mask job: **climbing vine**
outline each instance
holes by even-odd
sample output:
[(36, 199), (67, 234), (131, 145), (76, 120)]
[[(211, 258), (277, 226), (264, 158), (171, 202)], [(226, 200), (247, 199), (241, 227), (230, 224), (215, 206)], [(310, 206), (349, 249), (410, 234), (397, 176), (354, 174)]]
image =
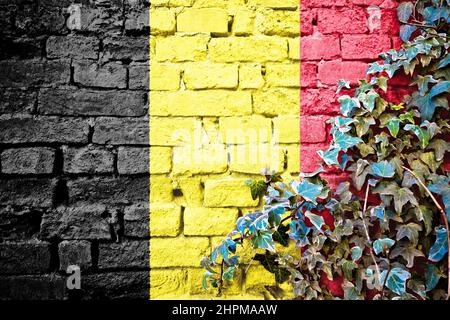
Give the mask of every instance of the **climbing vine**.
[[(339, 97), (341, 115), (330, 119), (332, 141), (329, 149), (318, 152), (323, 161), (323, 166), (315, 172), (300, 175), (300, 179), (285, 184), (276, 174), (265, 172), (263, 180), (248, 182), (253, 198), (262, 196), (264, 204), (260, 210), (246, 214), (237, 220), (235, 229), (200, 262), (206, 270), (203, 280), (203, 288), (216, 287), (219, 291), (231, 281), (240, 265), (238, 247), (248, 240), (254, 249), (265, 249), (265, 255), (257, 255), (256, 260), (272, 262), (263, 264), (269, 271), (275, 273), (277, 282), (289, 281), (297, 299), (448, 299), (450, 294), (449, 265), (450, 175), (447, 170), (450, 129), (448, 103), (450, 91), (450, 61), (449, 46), (450, 1), (402, 1), (396, 12), (401, 23), (400, 36), (404, 43), (400, 49), (380, 54), (381, 62), (372, 63), (367, 70), (367, 77), (354, 88), (344, 80), (339, 81), (338, 90), (346, 93)], [(390, 80), (401, 72), (411, 78), (411, 93), (403, 98), (403, 102), (389, 101), (387, 93)], [(349, 174), (350, 179), (332, 190), (321, 175), (325, 167), (335, 167)], [(295, 249), (282, 254), (279, 248), (289, 246), (290, 241), (295, 242)]]

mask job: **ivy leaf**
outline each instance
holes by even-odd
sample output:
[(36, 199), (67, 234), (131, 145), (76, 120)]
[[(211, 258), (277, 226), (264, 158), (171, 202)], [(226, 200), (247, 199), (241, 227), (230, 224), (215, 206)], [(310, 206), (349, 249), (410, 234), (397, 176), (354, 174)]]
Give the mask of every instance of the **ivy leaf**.
[(372, 88), (368, 93), (360, 93), (358, 96), (359, 101), (361, 101), (363, 105), (364, 108), (370, 112), (371, 112), (374, 110), (375, 106), (375, 101), (379, 96), (378, 92), (377, 94)]
[(345, 79), (341, 79), (338, 81), (336, 94), (338, 94), (343, 88), (350, 89), (350, 82), (348, 81), (343, 80)]
[(302, 220), (292, 220), (290, 224), (290, 230), (289, 237), (297, 242), (298, 245), (302, 247), (306, 245), (310, 244), (309, 240), (307, 236), (311, 228), (307, 227), (304, 221)]
[(338, 159), (339, 152), (340, 150), (336, 148), (332, 147), (326, 151), (322, 151), (322, 150), (317, 151), (318, 154), (324, 161), (328, 166), (334, 165), (338, 165), (339, 164)]
[(428, 145), (427, 149), (433, 149), (435, 152), (435, 157), (436, 161), (441, 161), (443, 160), (445, 155), (448, 150), (450, 150), (450, 143), (442, 139), (433, 139), (429, 145)]
[(230, 266), (223, 274), (223, 279), (227, 281), (231, 281), (233, 279), (235, 268), (235, 266)]
[(387, 92), (387, 82), (388, 78), (383, 76), (382, 76), (377, 79), (377, 84), (381, 90), (384, 90), (382, 91)]
[(406, 25), (401, 25), (400, 28), (400, 37), (402, 41), (407, 42), (410, 40), (411, 36), (417, 29), (417, 27), (416, 26)]
[(409, 223), (405, 225), (400, 225), (396, 227), (397, 232), (396, 237), (397, 240), (400, 240), (406, 237), (415, 245), (418, 241), (419, 235), (419, 231), (423, 231), (421, 225), (414, 223)]
[(387, 183), (386, 181), (382, 181), (376, 188), (373, 189), (374, 193), (378, 193), (381, 195), (389, 195), (393, 196), (394, 200), (394, 206), (397, 213), (401, 213), (404, 205), (409, 202), (415, 206), (419, 205), (412, 191), (406, 188), (402, 188), (398, 186), (395, 182), (391, 182)]
[(348, 149), (362, 142), (362, 139), (358, 138), (359, 137), (354, 137), (345, 133), (343, 133), (339, 131), (338, 131), (334, 133), (334, 141), (336, 146), (340, 149), (346, 152)]
[(250, 187), (251, 191), (251, 195), (253, 200), (255, 200), (262, 194), (267, 190), (267, 185), (264, 180), (255, 181), (253, 180), (248, 180), (247, 182), (246, 180), (246, 185), (248, 185)]
[(208, 289), (208, 285), (207, 282), (210, 277), (212, 277), (213, 274), (209, 271), (205, 271), (205, 272), (202, 279), (202, 287), (205, 291), (206, 290)]
[(412, 131), (418, 138), (420, 142), (421, 148), (424, 149), (427, 147), (430, 141), (438, 131), (438, 128), (436, 124), (426, 121), (420, 126), (410, 124), (406, 124), (404, 128), (407, 131)]
[(323, 217), (320, 216), (312, 213), (309, 211), (308, 210), (305, 214), (306, 218), (307, 217), (317, 230), (322, 231), (321, 229), (322, 227), (325, 223)]
[(383, 284), (387, 275), (386, 283), (386, 287), (398, 295), (402, 295), (406, 293), (406, 284), (407, 280), (411, 277), (411, 274), (407, 271), (398, 267), (396, 267), (391, 269), (388, 275), (387, 274), (388, 270), (384, 270), (381, 274), (380, 282)]
[(391, 251), (390, 258), (393, 259), (399, 256), (402, 256), (407, 262), (407, 263), (406, 267), (411, 268), (414, 266), (414, 261), (415, 257), (423, 257), (424, 255), (421, 251), (410, 245), (404, 246), (406, 245), (401, 245), (396, 247)]
[(432, 99), (434, 97), (445, 92), (450, 93), (450, 81), (442, 81), (432, 87), (429, 94)]
[(287, 226), (280, 224), (277, 229), (273, 234), (272, 236), (274, 241), (279, 243), (283, 246), (286, 247), (288, 246), (289, 236), (287, 232), (289, 231), (289, 226)]
[(362, 255), (362, 251), (361, 247), (357, 246), (350, 248), (351, 252), (351, 256), (353, 261), (356, 261), (360, 259)]
[(448, 54), (441, 60), (440, 61), (437, 67), (440, 69), (441, 68), (443, 68), (450, 64), (450, 53)]
[(372, 208), (371, 213), (371, 215), (381, 220), (383, 220), (385, 216), (385, 211), (384, 207), (380, 206)]
[(435, 242), (430, 249), (428, 258), (429, 260), (434, 262), (438, 262), (447, 254), (448, 250), (448, 244), (447, 233), (446, 228), (441, 226), (442, 227), (439, 227), (435, 228), (436, 234), (436, 240)]
[(433, 211), (429, 208), (423, 205), (414, 208), (416, 217), (417, 217), (418, 221), (420, 221), (424, 223), (426, 231), (426, 235), (427, 235), (432, 231)]
[(297, 188), (296, 189), (299, 194), (307, 201), (317, 204), (317, 199), (321, 194), (323, 190), (323, 186), (309, 182), (308, 180), (304, 180), (297, 184)]
[(432, 192), (441, 195), (443, 203), (444, 203), (446, 215), (448, 220), (450, 221), (450, 187), (449, 185), (450, 181), (450, 177), (442, 176), (438, 176), (438, 177), (434, 182), (432, 185), (428, 186), (428, 189)]
[(376, 163), (371, 164), (371, 172), (374, 176), (382, 178), (391, 178), (395, 175), (395, 170), (394, 166), (390, 163), (386, 160)]
[(347, 117), (351, 115), (354, 108), (355, 109), (360, 108), (360, 103), (358, 99), (356, 98), (352, 98), (348, 95), (344, 95), (338, 98), (338, 99), (341, 109), (341, 114), (342, 114)]
[(438, 283), (440, 278), (440, 274), (438, 273), (438, 269), (435, 265), (431, 264), (427, 264), (426, 268), (425, 279), (426, 291), (430, 291), (434, 289)]
[(266, 249), (272, 252), (276, 252), (275, 245), (274, 241), (273, 240), (272, 235), (270, 231), (260, 231), (262, 232), (257, 232), (251, 239), (252, 244), (254, 248)]
[(407, 22), (411, 16), (413, 12), (414, 8), (414, 4), (411, 2), (403, 2), (399, 4), (397, 8), (397, 15), (401, 23), (402, 22)]
[(213, 273), (217, 273), (213, 268), (212, 270), (213, 261), (212, 261), (207, 257), (203, 257), (200, 262), (200, 266), (205, 269), (212, 274)]
[(346, 279), (351, 280), (353, 279), (352, 274), (354, 269), (357, 269), (358, 265), (353, 261), (343, 259), (339, 264), (341, 267), (344, 275)]
[(382, 238), (384, 239), (379, 239), (375, 240), (372, 246), (373, 246), (374, 251), (377, 255), (381, 253), (381, 252), (385, 252), (389, 250), (395, 243), (395, 240), (388, 238)]
[(390, 133), (393, 137), (397, 137), (398, 133), (399, 133), (400, 125), (400, 119), (396, 118), (393, 118), (388, 121), (386, 125)]

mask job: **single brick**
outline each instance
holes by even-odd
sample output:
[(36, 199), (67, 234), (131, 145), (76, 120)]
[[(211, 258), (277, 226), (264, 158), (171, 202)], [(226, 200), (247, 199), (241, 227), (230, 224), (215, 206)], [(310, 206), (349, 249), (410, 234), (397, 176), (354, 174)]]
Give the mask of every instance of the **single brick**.
[(300, 27), (301, 35), (309, 35), (313, 34), (314, 28), (314, 24), (313, 26), (314, 21), (317, 21), (317, 11), (313, 10), (300, 10), (301, 23)]
[(296, 144), (298, 145), (289, 145), (285, 148), (287, 156), (287, 171), (292, 174), (300, 173), (300, 145)]
[(180, 75), (181, 71), (178, 65), (172, 64), (168, 64), (152, 63), (150, 66), (150, 90), (171, 90), (175, 91), (179, 89), (180, 85)]
[[(85, 5), (80, 8), (80, 10), (71, 10), (70, 14), (66, 22), (67, 28), (70, 30), (98, 33), (109, 32), (113, 33), (121, 31), (124, 23), (123, 10), (122, 5), (116, 2), (108, 6), (89, 6)], [(67, 9), (70, 5), (69, 3), (66, 7)], [(64, 20), (64, 15), (60, 14)]]
[(128, 86), (129, 84), (129, 89), (149, 90), (149, 67), (148, 63), (133, 63), (129, 65)]
[(182, 12), (178, 14), (177, 19), (177, 32), (208, 32), (216, 34), (227, 34), (228, 30), (228, 15), (227, 11), (222, 9), (214, 8), (193, 9), (185, 8)]
[(181, 292), (185, 292), (186, 275), (186, 271), (179, 269), (156, 269), (152, 268), (150, 272), (150, 296), (152, 299), (169, 296), (175, 299), (179, 294)]
[(148, 177), (136, 177), (102, 178), (97, 177), (93, 178), (84, 178), (68, 181), (67, 186), (69, 193), (69, 202), (74, 203), (78, 202), (89, 203), (122, 204), (128, 204), (134, 201), (148, 201)]
[(124, 235), (128, 237), (144, 238), (148, 238), (150, 234), (149, 231), (149, 202), (142, 202), (128, 206), (124, 208)]
[[(194, 118), (186, 118), (150, 117), (150, 122), (149, 126), (150, 130), (150, 144), (153, 146), (169, 146), (182, 145), (186, 143), (193, 143), (194, 133), (201, 129), (201, 121)], [(152, 110), (149, 112), (152, 114)]]
[(255, 62), (278, 61), (287, 58), (287, 43), (286, 39), (262, 36), (257, 36), (253, 37), (240, 37), (218, 38), (212, 38), (208, 46), (210, 58), (214, 61), (221, 62), (229, 62), (242, 61)]
[(236, 88), (238, 84), (238, 66), (227, 64), (196, 63), (194, 64), (189, 64), (185, 66), (184, 75), (184, 82), (187, 89), (206, 89), (229, 88)]
[(341, 40), (342, 52), (342, 59), (377, 59), (380, 52), (388, 51), (391, 47), (391, 43), (390, 38), (383, 35), (378, 36), (374, 35), (344, 35)]
[(9, 242), (0, 243), (0, 274), (42, 274), (48, 272), (50, 265), (51, 254), (50, 249), (50, 243), (36, 240), (15, 243)]
[(52, 274), (50, 275), (20, 275), (16, 276), (0, 277), (0, 300), (62, 300), (67, 298), (66, 289), (66, 279), (58, 275)]
[(96, 62), (87, 61), (73, 61), (74, 75), (74, 80), (75, 82), (85, 86), (89, 86), (107, 88), (126, 88), (127, 82), (126, 68), (120, 62), (112, 62), (101, 65)]
[(239, 84), (240, 88), (245, 89), (258, 89), (264, 85), (264, 79), (262, 75), (262, 69), (260, 64), (242, 64), (239, 68)]
[(167, 203), (167, 204), (152, 203), (150, 206), (150, 237), (175, 237), (180, 234), (181, 224), (181, 207), (174, 204)]
[(235, 15), (234, 17), (233, 32), (237, 35), (248, 35), (253, 34), (254, 27), (255, 21), (255, 17), (256, 17), (254, 12), (250, 10), (238, 10)]
[(79, 148), (67, 147), (63, 147), (63, 155), (64, 159), (63, 164), (63, 169), (65, 173), (79, 174), (84, 173), (92, 174), (97, 173), (112, 173), (114, 170), (114, 156), (111, 151), (101, 147), (91, 146)]
[(263, 169), (268, 169), (277, 173), (283, 172), (284, 166), (284, 151), (277, 145), (265, 143), (261, 143), (259, 144), (239, 145), (229, 146), (228, 149), (230, 160), (230, 171), (236, 172), (254, 174), (260, 174)]
[[(273, 119), (274, 129), (274, 133), (275, 141), (279, 143), (299, 143), (300, 139), (300, 120), (299, 116), (293, 115), (281, 115)], [(318, 130), (316, 127), (314, 130)]]
[(53, 172), (53, 169), (55, 157), (55, 150), (48, 148), (41, 148), (38, 147), (34, 148), (7, 149), (3, 151), (1, 155), (2, 169), (2, 173), (13, 174), (49, 174)]
[(170, 172), (172, 165), (172, 149), (169, 147), (157, 147), (155, 146), (150, 148), (150, 167), (149, 169), (151, 174), (166, 173)]
[(333, 9), (318, 9), (317, 12), (318, 17), (317, 22), (318, 29), (320, 33), (327, 34), (335, 33), (352, 34), (358, 34), (365, 33), (367, 30), (366, 12), (361, 8), (356, 8), (354, 9), (337, 10)]
[(316, 87), (317, 85), (317, 65), (313, 63), (309, 63), (305, 62), (306, 63), (301, 63), (300, 70), (300, 85), (302, 88), (305, 87)]
[(92, 265), (91, 248), (91, 242), (84, 240), (76, 240), (74, 241), (62, 241), (58, 246), (58, 253), (61, 271), (66, 271), (68, 267), (74, 265), (80, 267), (81, 270), (89, 269)]
[(171, 61), (175, 62), (188, 61), (198, 61), (205, 60), (207, 55), (207, 44), (211, 36), (204, 34), (197, 34), (195, 35), (187, 35), (158, 38), (156, 41), (156, 49), (155, 59), (158, 61)]
[(182, 177), (177, 179), (177, 184), (183, 195), (183, 200), (187, 205), (196, 206), (202, 206), (203, 202), (203, 185), (200, 178), (188, 177)]
[(159, 203), (172, 202), (173, 198), (173, 191), (172, 180), (166, 176), (158, 175), (150, 175), (150, 203)]
[(70, 60), (62, 59), (61, 60), (49, 61), (34, 60), (0, 61), (0, 70), (3, 70), (0, 74), (0, 87), (30, 87), (41, 86), (43, 87), (57, 85), (68, 84), (70, 80)]
[(289, 58), (293, 60), (300, 60), (300, 38), (296, 38), (294, 39), (289, 39), (288, 42)]
[(175, 16), (175, 12), (169, 9), (165, 8), (158, 9), (150, 9), (150, 34), (171, 34), (175, 32), (176, 23)]
[(318, 169), (323, 161), (316, 152), (319, 150), (325, 150), (329, 147), (326, 145), (301, 145), (300, 150), (300, 172), (304, 172), (306, 173), (313, 172)]
[(85, 294), (82, 298), (95, 300), (101, 297), (104, 299), (126, 299), (149, 300), (149, 271), (131, 271), (115, 271), (84, 275), (82, 278), (82, 289)]
[(93, 143), (100, 144), (127, 145), (127, 144), (144, 145), (148, 145), (149, 133), (149, 127), (148, 120), (139, 118), (138, 119), (126, 118), (108, 118), (97, 118), (94, 127), (94, 133), (92, 139)]
[(228, 117), (220, 118), (219, 121), (220, 133), (222, 141), (227, 144), (257, 144), (267, 142), (271, 139), (272, 131), (272, 125), (271, 120), (259, 115), (252, 115), (254, 116), (242, 117)]
[(99, 46), (100, 42), (98, 38), (94, 37), (89, 37), (77, 35), (71, 35), (67, 36), (50, 36), (47, 40), (46, 44), (46, 48), (47, 58), (65, 58), (88, 59), (97, 59), (98, 57)]
[(152, 248), (150, 264), (151, 268), (166, 267), (196, 267), (201, 259), (206, 253), (209, 247), (209, 240), (205, 237), (181, 237), (176, 239), (170, 238), (165, 239), (163, 238), (150, 238), (150, 248)]
[(269, 86), (276, 87), (291, 87), (296, 88), (300, 87), (300, 64), (296, 63), (297, 64), (270, 64), (266, 66), (266, 81)]
[(147, 107), (146, 94), (141, 92), (119, 91), (108, 90), (104, 91), (100, 91), (88, 89), (44, 89), (40, 91), (38, 98), (38, 112), (47, 115), (84, 115), (99, 116), (103, 115), (108, 116), (142, 116), (146, 114)]
[(340, 57), (340, 48), (339, 37), (332, 35), (328, 36), (319, 34), (314, 34), (316, 35), (302, 37), (300, 42), (301, 50), (301, 60), (321, 60), (323, 59), (328, 60)]
[(143, 241), (127, 241), (119, 243), (99, 243), (98, 269), (119, 268), (149, 268), (149, 242), (145, 240)]
[(34, 109), (35, 103), (37, 99), (37, 92), (28, 90), (14, 89), (2, 89), (0, 92), (0, 114), (11, 114), (22, 113), (27, 114), (31, 113)]
[(209, 90), (207, 91), (190, 91), (168, 92), (150, 92), (150, 102), (150, 115), (169, 116), (220, 116), (247, 115), (251, 114), (252, 108), (251, 93), (242, 91)]
[(40, 230), (40, 224), (42, 212), (41, 210), (34, 208), (27, 208), (8, 206), (0, 208), (0, 238), (4, 241), (10, 240), (11, 241), (19, 241), (23, 239), (36, 239)]
[(56, 209), (43, 215), (41, 226), (41, 235), (43, 239), (51, 239), (56, 238), (66, 240), (80, 240), (84, 239), (89, 240), (111, 240), (110, 226), (107, 219), (103, 217), (106, 212), (106, 207), (102, 205), (96, 204), (94, 205), (85, 205), (78, 207), (59, 207)]
[(264, 10), (257, 15), (256, 22), (259, 32), (268, 35), (277, 35), (291, 37), (300, 35), (300, 12), (296, 11), (269, 10), (268, 10)]
[(3, 180), (0, 184), (0, 204), (5, 205), (37, 207), (51, 207), (53, 203), (53, 195), (56, 184), (56, 180), (50, 179), (15, 179), (11, 180)]
[(204, 146), (189, 145), (174, 147), (173, 150), (173, 165), (172, 172), (175, 174), (197, 174), (218, 173), (222, 173), (226, 171), (228, 166), (227, 151), (225, 145), (215, 144), (211, 146), (202, 145)]
[(300, 116), (300, 131), (301, 135), (300, 139), (301, 143), (318, 143), (325, 142), (327, 136), (325, 118), (321, 117), (307, 116)]
[(115, 37), (107, 37), (103, 39), (103, 49), (102, 60), (125, 60), (140, 61), (144, 61), (148, 60), (149, 56), (149, 46), (148, 37), (113, 36)]
[(275, 89), (255, 92), (253, 95), (254, 106), (254, 110), (256, 113), (271, 116), (276, 116), (280, 114), (298, 114), (300, 106), (300, 90), (294, 89), (283, 89)]
[[(149, 21), (149, 9), (145, 2), (129, 1), (125, 3), (125, 30), (130, 31), (136, 31), (140, 32), (145, 31), (148, 35)], [(116, 18), (115, 21), (119, 21), (121, 20)]]
[(327, 61), (319, 64), (318, 75), (319, 81), (323, 84), (336, 85), (340, 79), (344, 79), (351, 82), (352, 84), (356, 84), (358, 79), (364, 79), (365, 77), (366, 70), (368, 66), (365, 62), (349, 61), (335, 61)]
[(117, 166), (119, 174), (141, 174), (149, 172), (149, 147), (134, 148), (136, 147), (118, 147)]
[(300, 101), (300, 111), (302, 115), (332, 115), (336, 114), (340, 112), (340, 107), (337, 101), (337, 97), (336, 90), (330, 89), (320, 88), (322, 89), (311, 89), (303, 90)]
[(235, 226), (236, 220), (238, 217), (238, 210), (234, 208), (230, 209), (218, 208), (187, 207), (184, 212), (184, 235), (194, 235), (213, 236), (226, 235)]
[(260, 6), (277, 9), (293, 9), (297, 8), (300, 4), (298, 0), (250, 0), (248, 1), (249, 5), (258, 7)]
[(209, 180), (205, 181), (204, 202), (204, 207), (252, 207), (258, 205), (258, 199), (254, 200), (252, 199), (249, 187), (245, 184), (245, 180), (241, 179), (221, 179), (217, 180)]

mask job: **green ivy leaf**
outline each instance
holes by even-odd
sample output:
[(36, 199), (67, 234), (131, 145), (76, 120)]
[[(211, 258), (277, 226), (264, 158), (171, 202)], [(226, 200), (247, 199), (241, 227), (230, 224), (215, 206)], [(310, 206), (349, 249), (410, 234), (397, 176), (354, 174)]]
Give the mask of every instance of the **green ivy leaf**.
[(398, 295), (402, 295), (406, 293), (406, 282), (412, 275), (407, 271), (398, 267), (395, 267), (390, 270), (389, 275), (387, 270), (385, 270), (381, 273), (381, 277), (380, 282), (383, 284), (387, 275), (386, 283), (386, 287)]
[(374, 241), (372, 246), (373, 246), (374, 251), (377, 255), (383, 252), (387, 252), (395, 243), (395, 240), (388, 238), (384, 238), (382, 239), (378, 239)]
[(359, 100), (355, 98), (351, 98), (351, 97), (347, 95), (344, 95), (338, 98), (338, 102), (340, 103), (341, 109), (341, 114), (347, 117), (351, 115), (353, 110), (353, 109), (357, 109), (360, 108), (360, 104)]
[(395, 173), (395, 169), (393, 165), (384, 159), (383, 161), (376, 163), (371, 164), (371, 173), (375, 176), (381, 178), (391, 178), (393, 177)]
[(317, 199), (322, 193), (324, 189), (322, 185), (312, 183), (305, 179), (298, 183), (296, 183), (295, 188), (298, 193), (307, 201), (311, 202), (315, 204), (317, 203)]
[(395, 182), (389, 182), (383, 181), (374, 189), (374, 193), (378, 193), (381, 195), (389, 195), (393, 196), (394, 200), (394, 206), (397, 213), (401, 213), (404, 205), (410, 202), (412, 205), (417, 206), (419, 205), (412, 191), (406, 188), (402, 188), (398, 186)]
[(251, 241), (254, 248), (266, 249), (272, 252), (276, 252), (275, 245), (274, 241), (272, 237), (272, 233), (269, 231), (258, 231), (251, 239)]
[(362, 142), (362, 139), (358, 138), (359, 137), (354, 137), (345, 133), (343, 133), (339, 131), (338, 131), (334, 133), (334, 142), (337, 147), (341, 150), (345, 151), (345, 152), (350, 148)]
[(357, 246), (351, 248), (351, 256), (353, 261), (356, 261), (360, 259), (362, 255), (362, 251), (361, 247)]
[(223, 274), (223, 279), (227, 281), (231, 281), (232, 280), (234, 276), (235, 266), (230, 266)]
[(424, 255), (422, 252), (411, 245), (399, 245), (401, 246), (397, 246), (391, 251), (390, 258), (392, 259), (396, 258), (400, 256), (404, 258), (407, 262), (407, 263), (406, 267), (411, 268), (414, 266), (414, 261), (415, 257), (423, 257)]
[(439, 227), (435, 228), (436, 234), (436, 240), (435, 242), (430, 249), (428, 258), (429, 260), (434, 262), (438, 262), (447, 254), (448, 250), (448, 244), (447, 233), (446, 228), (441, 226), (442, 227)]
[(396, 227), (397, 232), (396, 237), (397, 240), (400, 240), (406, 237), (415, 245), (418, 241), (419, 235), (419, 231), (422, 231), (422, 226), (412, 222), (405, 225), (400, 225)]
[(256, 200), (260, 195), (264, 194), (267, 189), (267, 185), (265, 181), (263, 180), (253, 181), (255, 180), (249, 180), (245, 183), (250, 187), (251, 191), (251, 195), (253, 200)]
[(323, 159), (326, 164), (330, 166), (333, 165), (338, 165), (339, 163), (338, 158), (339, 152), (340, 150), (336, 148), (332, 147), (326, 151), (322, 151), (322, 150), (317, 151), (318, 155)]
[(325, 223), (323, 217), (319, 216), (308, 211), (305, 214), (306, 218), (307, 217), (317, 230), (322, 231), (321, 229), (322, 227)]

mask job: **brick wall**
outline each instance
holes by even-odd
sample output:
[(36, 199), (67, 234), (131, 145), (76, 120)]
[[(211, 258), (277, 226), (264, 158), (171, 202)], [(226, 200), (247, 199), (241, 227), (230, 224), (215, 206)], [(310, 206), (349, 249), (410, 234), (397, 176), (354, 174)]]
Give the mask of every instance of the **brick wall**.
[[(234, 227), (236, 219), (259, 204), (251, 198), (249, 188), (243, 183), (249, 178), (258, 177), (261, 169), (267, 167), (282, 174), (288, 180), (299, 173), (299, 52), (300, 16), (298, 0), (168, 0), (153, 1), (150, 10), (150, 170), (151, 298), (211, 298), (215, 295), (201, 290), (202, 269), (198, 266), (200, 259), (206, 253)], [(274, 277), (253, 261), (247, 276), (241, 271), (232, 287), (225, 292), (225, 298), (242, 297), (260, 299), (267, 293), (264, 286), (274, 284)], [(242, 261), (251, 263), (249, 256)]]
[[(0, 299), (20, 298), (33, 299), (148, 297), (148, 65), (149, 3), (139, 0), (79, 0), (0, 0), (0, 7), (0, 246)], [(74, 263), (82, 269), (81, 284), (82, 290), (69, 293), (66, 289), (66, 268)]]
[[(311, 172), (318, 168), (321, 160), (317, 154), (317, 150), (324, 150), (328, 148), (331, 138), (326, 132), (328, 128), (325, 122), (329, 117), (339, 114), (339, 105), (337, 101), (336, 86), (339, 79), (345, 79), (355, 85), (358, 79), (365, 78), (365, 72), (369, 62), (375, 61), (380, 53), (400, 44), (398, 36), (399, 28), (396, 12), (397, 1), (387, 0), (303, 0), (301, 6), (302, 10), (301, 58), (301, 142), (300, 159), (302, 172)], [(329, 168), (326, 176), (333, 185), (347, 178)], [(399, 96), (405, 92), (401, 85), (393, 80), (389, 83), (395, 87), (389, 94)]]

